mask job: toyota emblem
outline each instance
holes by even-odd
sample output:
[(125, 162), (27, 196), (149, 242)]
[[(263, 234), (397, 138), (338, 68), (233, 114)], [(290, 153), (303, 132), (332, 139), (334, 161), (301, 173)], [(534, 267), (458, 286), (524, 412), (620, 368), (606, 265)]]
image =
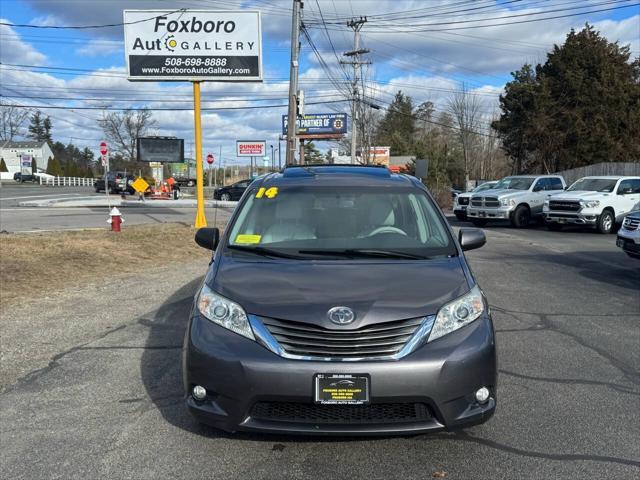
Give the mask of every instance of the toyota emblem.
[(351, 308), (343, 306), (337, 306), (332, 308), (327, 312), (327, 316), (330, 321), (336, 324), (341, 325), (346, 325), (352, 323), (355, 319), (355, 314)]

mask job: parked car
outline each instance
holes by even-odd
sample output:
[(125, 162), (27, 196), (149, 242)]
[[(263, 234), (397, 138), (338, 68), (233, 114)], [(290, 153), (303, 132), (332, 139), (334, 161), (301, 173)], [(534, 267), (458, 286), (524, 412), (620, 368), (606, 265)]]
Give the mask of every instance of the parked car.
[(502, 179), (494, 185), (492, 189), (479, 193), (474, 193), (471, 197), (470, 204), (467, 210), (467, 216), (475, 226), (485, 226), (489, 220), (498, 220), (507, 221), (517, 228), (523, 228), (529, 225), (531, 219), (542, 219), (544, 202), (549, 196), (563, 191), (566, 185), (563, 177), (556, 175), (539, 175), (537, 176), (510, 176)]
[(172, 177), (174, 178), (176, 185), (184, 187), (192, 187), (196, 185), (196, 181), (198, 181), (194, 178), (192, 178), (177, 176)]
[(565, 224), (585, 225), (592, 226), (602, 233), (610, 233), (614, 231), (616, 226), (621, 224), (625, 215), (633, 209), (634, 205), (640, 201), (640, 177), (606, 176), (591, 176), (581, 178), (570, 186), (567, 191), (550, 197), (544, 204), (544, 210), (545, 222), (550, 230), (561, 230)]
[(16, 172), (13, 177), (14, 181), (18, 182), (19, 183), (30, 182), (34, 182), (34, 183), (38, 181), (37, 176), (32, 174), (26, 175), (24, 175), (20, 172)]
[(471, 192), (459, 193), (454, 199), (454, 204), (453, 209), (454, 213), (458, 220), (462, 221), (467, 219), (466, 211), (469, 204), (470, 199), (473, 193), (476, 193), (491, 189), (497, 184), (497, 181), (489, 181), (481, 184), (475, 187)]
[(218, 200), (227, 201), (232, 201), (239, 200), (242, 195), (252, 181), (251, 179), (246, 179), (227, 186), (219, 187), (214, 190), (214, 199)]
[[(135, 180), (135, 176), (122, 172), (115, 171), (113, 172), (108, 172), (107, 174), (109, 193), (120, 194), (127, 193), (133, 196), (136, 192), (132, 185)], [(104, 175), (96, 180), (94, 185), (96, 193), (100, 192), (105, 190), (105, 184)]]
[(621, 248), (628, 255), (633, 258), (640, 259), (640, 202), (634, 208), (624, 219), (621, 227), (617, 235), (616, 245)]
[(474, 228), (462, 228), (456, 236), (428, 190), (414, 177), (393, 173), (381, 166), (320, 166), (295, 166), (258, 178), (242, 198), (222, 237), (216, 228), (202, 228), (196, 232), (196, 243), (215, 252), (204, 281), (195, 298), (183, 346), (183, 375), (187, 407), (198, 420), (224, 430), (316, 434), (403, 434), (457, 428), (484, 422), (495, 412), (497, 382), (495, 336), (488, 304), (465, 259), (464, 252), (484, 245), (484, 232)]

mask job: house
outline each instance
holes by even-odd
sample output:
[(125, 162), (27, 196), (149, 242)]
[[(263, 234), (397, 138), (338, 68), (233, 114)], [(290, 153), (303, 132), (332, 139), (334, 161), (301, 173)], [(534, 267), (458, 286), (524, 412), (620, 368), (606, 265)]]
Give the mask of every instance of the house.
[(0, 144), (0, 158), (4, 159), (8, 172), (1, 172), (0, 177), (2, 180), (9, 179), (13, 179), (14, 174), (20, 171), (20, 159), (21, 155), (26, 154), (31, 155), (35, 161), (38, 172), (46, 172), (49, 159), (54, 157), (48, 142), (44, 141), (26, 140), (28, 141), (6, 141)]

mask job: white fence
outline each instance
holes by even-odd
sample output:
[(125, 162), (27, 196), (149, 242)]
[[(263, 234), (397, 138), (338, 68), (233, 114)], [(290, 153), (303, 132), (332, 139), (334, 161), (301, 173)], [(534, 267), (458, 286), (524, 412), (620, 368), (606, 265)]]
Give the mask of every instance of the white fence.
[(70, 177), (44, 177), (40, 176), (39, 179), (40, 185), (51, 186), (92, 186), (96, 183), (94, 178)]

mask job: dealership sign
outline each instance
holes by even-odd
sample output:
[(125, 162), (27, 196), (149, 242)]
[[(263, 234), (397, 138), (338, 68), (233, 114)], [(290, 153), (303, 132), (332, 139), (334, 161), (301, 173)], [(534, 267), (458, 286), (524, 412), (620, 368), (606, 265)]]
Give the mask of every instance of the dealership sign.
[(236, 146), (237, 156), (242, 157), (252, 157), (257, 156), (264, 157), (266, 154), (266, 141), (237, 141)]
[(381, 165), (389, 166), (390, 160), (390, 146), (374, 146), (369, 148), (368, 155), (369, 153), (369, 163)]
[(180, 163), (184, 162), (184, 140), (170, 137), (137, 137), (137, 161), (142, 162), (175, 163)]
[[(347, 115), (343, 113), (328, 113), (324, 114), (307, 114), (297, 119), (297, 135), (334, 135), (338, 134), (342, 135), (347, 132)], [(282, 132), (286, 136), (288, 125), (288, 115), (282, 115)]]
[(259, 11), (165, 10), (124, 10), (124, 23), (125, 53), (129, 80), (182, 81), (262, 81), (261, 15)]
[(23, 154), (20, 157), (21, 175), (32, 175), (33, 171), (32, 170), (33, 155)]

